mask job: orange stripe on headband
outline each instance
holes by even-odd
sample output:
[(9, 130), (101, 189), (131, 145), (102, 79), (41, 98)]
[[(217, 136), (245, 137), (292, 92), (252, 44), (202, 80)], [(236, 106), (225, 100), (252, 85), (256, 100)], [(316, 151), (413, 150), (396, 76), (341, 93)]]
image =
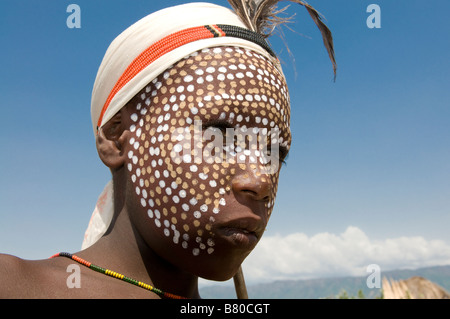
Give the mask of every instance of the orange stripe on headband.
[(257, 43), (267, 50), (271, 55), (275, 56), (265, 40), (261, 35), (249, 30), (235, 26), (223, 25), (207, 25), (203, 26), (188, 28), (172, 34), (156, 42), (146, 49), (133, 60), (120, 77), (111, 91), (102, 109), (97, 124), (97, 131), (100, 126), (105, 113), (115, 95), (133, 78), (149, 65), (165, 54), (188, 43), (208, 38), (228, 36), (242, 38)]
[(208, 28), (208, 27), (212, 29), (212, 31), (214, 31), (217, 35), (217, 36), (221, 37), (219, 36), (226, 36), (225, 32), (220, 29), (217, 25), (210, 25), (208, 26), (204, 26)]

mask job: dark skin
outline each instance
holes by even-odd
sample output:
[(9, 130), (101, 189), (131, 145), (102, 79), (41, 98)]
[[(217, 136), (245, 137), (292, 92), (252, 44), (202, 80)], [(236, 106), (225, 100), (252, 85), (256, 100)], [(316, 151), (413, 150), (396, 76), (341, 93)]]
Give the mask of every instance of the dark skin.
[[(278, 181), (278, 173), (268, 175), (256, 164), (228, 164), (224, 166), (202, 163), (191, 174), (192, 163), (171, 164), (168, 154), (162, 156), (162, 152), (148, 159), (148, 146), (157, 125), (155, 120), (167, 101), (163, 102), (165, 95), (169, 98), (190, 74), (196, 80), (197, 61), (213, 63), (214, 59), (208, 59), (209, 53), (201, 53), (198, 60), (179, 64), (175, 73), (166, 81), (160, 76), (163, 89), (167, 84), (167, 93), (161, 92), (157, 101), (153, 100), (153, 112), (141, 119), (146, 123), (151, 123), (141, 136), (136, 135), (136, 130), (129, 128), (137, 123), (133, 116), (137, 105), (143, 101), (140, 95), (146, 92), (145, 88), (100, 129), (96, 137), (96, 145), (100, 159), (111, 170), (114, 188), (114, 215), (110, 227), (102, 238), (89, 248), (74, 254), (94, 264), (114, 271), (153, 286), (163, 291), (190, 298), (199, 298), (198, 277), (221, 281), (230, 279), (260, 239), (269, 220)], [(8, 255), (0, 255), (0, 298), (144, 298), (159, 299), (158, 295), (128, 283), (109, 277), (80, 265), (81, 275), (81, 288), (68, 288), (67, 283), (68, 276), (67, 267), (76, 263), (72, 260), (62, 257), (33, 261), (24, 260)], [(182, 197), (178, 205), (158, 194), (152, 195), (156, 202), (161, 199), (159, 208), (176, 208), (172, 211), (166, 211), (174, 226), (183, 231), (183, 239), (190, 249), (182, 246), (181, 241), (163, 234), (163, 226), (155, 227), (155, 218), (149, 218), (148, 205), (142, 206), (139, 195), (143, 192), (157, 190), (154, 185), (143, 187), (137, 195), (135, 178), (137, 163), (142, 163), (141, 172), (145, 169), (147, 176), (154, 176), (148, 163), (159, 159), (162, 163), (157, 168), (163, 172), (170, 172), (165, 180), (168, 185), (179, 184), (173, 189), (179, 191), (184, 183), (193, 181), (201, 170), (209, 169), (209, 175), (217, 174), (214, 181), (223, 181), (225, 191), (221, 193), (227, 204), (220, 206), (221, 212), (211, 213), (212, 205), (198, 217), (192, 211), (183, 210)], [(254, 75), (243, 80), (225, 79), (210, 82), (208, 90), (221, 90), (231, 93), (238, 84), (246, 93), (265, 92), (269, 98), (253, 104), (243, 102), (240, 108), (235, 104), (238, 100), (225, 98), (208, 104), (204, 99), (204, 112), (190, 112), (196, 103), (180, 103), (176, 110), (164, 110), (164, 114), (170, 114), (175, 127), (193, 113), (197, 115), (192, 119), (207, 122), (224, 111), (227, 118), (233, 111), (236, 118), (242, 117), (248, 127), (264, 127), (269, 129), (269, 123), (257, 118), (270, 108), (272, 123), (281, 128), (284, 141), (290, 141), (289, 120), (279, 114), (289, 114), (288, 101), (279, 98), (278, 88), (268, 86), (268, 82), (254, 80)], [(216, 187), (198, 179), (199, 183), (187, 185), (185, 189), (196, 195), (199, 203), (192, 206), (194, 210), (202, 204), (206, 193), (219, 194)], [(195, 238), (214, 241), (213, 251), (195, 253)], [(238, 58), (241, 66), (251, 60), (232, 52), (229, 60)], [(254, 59), (260, 69), (268, 68), (268, 74), (275, 72), (265, 62)], [(165, 144), (165, 150), (175, 146), (168, 139), (164, 139), (158, 145)], [(133, 143), (139, 136), (142, 150), (139, 155)], [(248, 236), (255, 238), (248, 243), (235, 239)], [(207, 89), (207, 85), (199, 84), (192, 92), (199, 93), (198, 88)], [(192, 175), (191, 179), (182, 180), (186, 172)], [(230, 67), (227, 74), (241, 72)], [(138, 156), (136, 163), (132, 160), (131, 152)], [(178, 82), (176, 74), (183, 74)], [(187, 83), (201, 83), (189, 79)], [(276, 101), (280, 104), (277, 110), (274, 106)], [(280, 78), (279, 84), (285, 85), (284, 80)], [(202, 183), (207, 185), (204, 189), (199, 188)], [(232, 62), (220, 64), (228, 67)], [(181, 167), (183, 173), (176, 174)]]
[[(196, 277), (172, 266), (155, 254), (146, 244), (139, 235), (135, 236), (129, 236), (136, 233), (128, 214), (123, 191), (124, 185), (124, 145), (128, 138), (129, 131), (122, 131), (121, 113), (120, 113), (103, 128), (97, 138), (97, 147), (101, 160), (112, 170), (115, 189), (115, 205), (116, 213), (109, 232), (94, 245), (87, 249), (74, 254), (97, 265), (107, 265), (108, 268), (164, 290), (169, 290), (173, 293), (192, 298), (199, 298)], [(0, 298), (142, 298), (159, 299), (158, 295), (135, 286), (93, 271), (80, 265), (81, 275), (81, 287), (76, 289), (68, 289), (66, 282), (69, 274), (66, 270), (69, 265), (76, 262), (66, 258), (58, 258), (30, 261), (7, 255), (0, 255)], [(114, 254), (108, 253), (114, 250)]]
[[(101, 159), (112, 170), (115, 188), (115, 205), (117, 210), (109, 231), (94, 245), (87, 249), (74, 254), (97, 265), (106, 265), (110, 269), (154, 286), (164, 291), (191, 298), (199, 298), (197, 283), (198, 277), (172, 265), (155, 253), (138, 233), (130, 219), (125, 203), (124, 192), (119, 191), (126, 187), (126, 182), (124, 164), (124, 147), (129, 138), (129, 131), (122, 131), (122, 125), (121, 118), (127, 118), (120, 115), (127, 112), (126, 108), (101, 130), (97, 138), (97, 148)], [(144, 298), (159, 299), (158, 295), (143, 289), (93, 271), (81, 265), (81, 287), (76, 289), (68, 289), (66, 283), (69, 274), (65, 269), (75, 261), (65, 258), (58, 258), (30, 261), (7, 255), (0, 255), (0, 288), (0, 298)], [(235, 180), (235, 187), (241, 187), (239, 180)], [(244, 184), (246, 180), (240, 179)], [(114, 250), (114, 254), (108, 253)]]

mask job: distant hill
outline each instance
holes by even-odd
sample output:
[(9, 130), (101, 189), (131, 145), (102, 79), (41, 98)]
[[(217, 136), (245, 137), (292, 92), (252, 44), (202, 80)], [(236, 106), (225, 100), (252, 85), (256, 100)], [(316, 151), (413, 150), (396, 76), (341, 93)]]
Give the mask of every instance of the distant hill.
[[(348, 296), (353, 297), (357, 297), (360, 289), (366, 298), (376, 298), (381, 296), (381, 289), (374, 288), (372, 289), (368, 288), (366, 283), (367, 277), (347, 277), (327, 278), (304, 280), (289, 280), (275, 281), (271, 283), (252, 285), (247, 286), (249, 298), (254, 299), (306, 299), (335, 298), (345, 291)], [(380, 276), (396, 280), (407, 279), (413, 276), (421, 276), (439, 285), (446, 290), (450, 292), (450, 265), (448, 266), (438, 266), (421, 268), (414, 270), (398, 270), (382, 272)], [(201, 297), (207, 299), (235, 299), (236, 295), (233, 286), (208, 286), (200, 289)]]

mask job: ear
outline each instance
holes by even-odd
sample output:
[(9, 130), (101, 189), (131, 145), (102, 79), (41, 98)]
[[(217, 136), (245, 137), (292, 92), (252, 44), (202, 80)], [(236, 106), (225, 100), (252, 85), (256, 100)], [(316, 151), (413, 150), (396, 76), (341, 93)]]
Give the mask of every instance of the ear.
[(121, 167), (125, 164), (125, 145), (127, 138), (122, 119), (122, 112), (118, 112), (113, 118), (106, 123), (103, 127), (99, 128), (96, 140), (96, 145), (99, 156), (103, 163), (112, 170), (115, 170)]

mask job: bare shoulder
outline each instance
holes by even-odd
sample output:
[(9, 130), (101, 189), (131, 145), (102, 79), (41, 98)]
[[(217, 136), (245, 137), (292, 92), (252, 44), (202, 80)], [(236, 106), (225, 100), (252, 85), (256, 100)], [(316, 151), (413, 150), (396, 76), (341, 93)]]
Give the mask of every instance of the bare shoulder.
[(64, 275), (63, 268), (55, 262), (48, 260), (34, 260), (36, 261), (22, 259), (18, 257), (6, 254), (0, 254), (0, 298), (45, 298), (51, 296), (55, 291), (55, 287), (56, 279)]
[(123, 281), (96, 272), (85, 267), (80, 266), (72, 260), (65, 258), (57, 258), (38, 260), (26, 260), (10, 255), (0, 254), (0, 299), (77, 299), (100, 298), (112, 299), (113, 298), (155, 298), (160, 299), (157, 295), (141, 288)]
[(0, 298), (14, 298), (18, 297), (17, 288), (18, 284), (20, 286), (22, 280), (26, 280), (27, 278), (25, 262), (23, 259), (11, 255), (5, 254), (0, 254)]

